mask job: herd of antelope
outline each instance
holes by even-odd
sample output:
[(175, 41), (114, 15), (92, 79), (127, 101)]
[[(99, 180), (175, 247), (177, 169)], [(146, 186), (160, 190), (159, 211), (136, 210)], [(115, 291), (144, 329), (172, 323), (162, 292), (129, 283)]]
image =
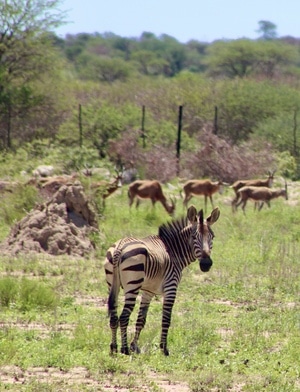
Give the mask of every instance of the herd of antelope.
[[(260, 211), (265, 203), (270, 207), (270, 201), (281, 196), (288, 200), (287, 185), (286, 180), (284, 189), (272, 189), (275, 171), (269, 171), (267, 178), (263, 179), (237, 180), (231, 185), (222, 181), (212, 181), (208, 179), (200, 180), (188, 180), (183, 186), (180, 195), (183, 199), (183, 206), (187, 208), (189, 202), (193, 196), (204, 196), (204, 210), (207, 211), (207, 201), (209, 197), (212, 208), (214, 208), (213, 195), (218, 192), (222, 194), (225, 186), (230, 187), (234, 192), (234, 197), (231, 203), (233, 213), (240, 205), (245, 215), (245, 208), (248, 200), (254, 201), (254, 207)], [(139, 205), (141, 199), (150, 199), (154, 207), (156, 202), (160, 202), (168, 213), (172, 216), (175, 210), (175, 198), (168, 200), (163, 191), (162, 186), (159, 181), (153, 180), (137, 180), (129, 184), (128, 190), (129, 206), (131, 207), (135, 200), (136, 209)], [(120, 175), (118, 175), (113, 184), (107, 183), (107, 190), (105, 197), (109, 196), (113, 192), (120, 186)]]
[[(180, 196), (183, 200), (183, 206), (187, 208), (189, 202), (193, 196), (204, 196), (204, 210), (207, 211), (207, 201), (209, 198), (212, 208), (214, 208), (213, 195), (217, 193), (222, 194), (225, 187), (231, 188), (234, 192), (234, 196), (231, 202), (232, 211), (235, 213), (240, 205), (244, 215), (246, 205), (249, 199), (254, 202), (254, 208), (260, 211), (265, 203), (270, 207), (270, 201), (281, 196), (288, 200), (287, 184), (285, 180), (285, 187), (281, 189), (272, 189), (275, 171), (268, 171), (268, 175), (263, 179), (259, 179), (237, 180), (231, 185), (222, 181), (212, 181), (208, 179), (204, 179), (200, 180), (196, 179), (189, 180), (184, 183), (180, 192)], [(142, 199), (150, 199), (153, 207), (159, 201), (170, 216), (174, 215), (176, 204), (176, 198), (167, 198), (163, 191), (162, 185), (159, 181), (153, 180), (136, 180), (128, 184), (128, 198), (130, 208), (134, 203), (137, 209)], [(35, 178), (27, 182), (28, 185), (37, 185), (43, 194), (49, 195), (53, 194), (61, 186), (79, 179), (76, 173), (70, 176), (40, 176), (38, 180)], [(111, 182), (104, 180), (96, 182), (91, 182), (90, 186), (93, 193), (97, 195), (102, 199), (104, 209), (106, 199), (116, 191), (122, 187), (123, 177), (123, 171), (116, 170), (116, 174)], [(11, 191), (11, 184), (6, 181), (0, 181), (0, 191)]]

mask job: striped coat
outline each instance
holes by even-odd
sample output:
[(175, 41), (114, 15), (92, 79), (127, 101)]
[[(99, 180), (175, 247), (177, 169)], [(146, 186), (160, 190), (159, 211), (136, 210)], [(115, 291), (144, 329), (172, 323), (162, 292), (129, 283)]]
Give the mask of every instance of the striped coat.
[[(120, 325), (121, 335), (121, 353), (129, 354), (127, 339), (127, 330), (129, 319), (135, 305), (140, 290), (142, 295), (136, 326), (135, 334), (130, 346), (130, 351), (139, 352), (138, 343), (139, 335), (145, 324), (148, 308), (154, 295), (163, 295), (162, 327), (161, 331), (160, 346), (165, 355), (169, 355), (167, 344), (167, 337), (171, 319), (171, 315), (176, 296), (177, 289), (181, 279), (183, 269), (198, 258), (201, 270), (207, 272), (213, 263), (210, 257), (214, 235), (211, 226), (218, 220), (220, 213), (218, 206), (205, 220), (203, 216), (203, 210), (198, 211), (192, 206), (188, 209), (186, 218), (175, 220), (160, 227), (158, 235), (151, 235), (142, 239), (131, 237), (125, 237), (108, 249), (105, 265), (106, 278), (109, 289), (108, 307), (110, 318), (110, 326), (112, 333), (111, 352), (117, 352), (117, 329)], [(121, 286), (124, 290), (125, 304), (119, 318), (117, 313), (118, 297)]]

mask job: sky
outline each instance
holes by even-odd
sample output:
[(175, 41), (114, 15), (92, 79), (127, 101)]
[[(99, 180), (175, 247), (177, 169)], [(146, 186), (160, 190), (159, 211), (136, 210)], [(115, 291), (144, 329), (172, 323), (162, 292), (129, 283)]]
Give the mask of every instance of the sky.
[(66, 34), (91, 33), (101, 33), (110, 32), (122, 37), (139, 38), (143, 32), (151, 32), (158, 37), (162, 34), (166, 34), (175, 38), (182, 44), (194, 39), (201, 42), (212, 42), (219, 39), (235, 39), (242, 38), (257, 39), (260, 35), (257, 31), (259, 27), (259, 21), (264, 20), (275, 24), (278, 37), (289, 36), (300, 38), (300, 0), (180, 0), (97, 0), (61, 0), (60, 10), (67, 12), (66, 19), (69, 23), (55, 30), (56, 34), (64, 38)]

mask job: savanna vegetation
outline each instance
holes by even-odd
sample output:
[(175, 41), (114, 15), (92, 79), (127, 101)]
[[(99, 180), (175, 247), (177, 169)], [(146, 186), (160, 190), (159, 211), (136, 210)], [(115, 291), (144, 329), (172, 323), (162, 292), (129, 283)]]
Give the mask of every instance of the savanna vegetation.
[[(178, 175), (182, 177), (213, 177), (232, 182), (242, 175), (249, 177), (265, 174), (267, 170), (277, 168), (283, 176), (299, 179), (299, 68), (300, 62), (299, 39), (291, 37), (277, 37), (276, 26), (269, 21), (259, 21), (258, 40), (240, 39), (231, 41), (223, 40), (207, 43), (194, 40), (183, 44), (166, 34), (158, 37), (148, 31), (135, 38), (120, 37), (110, 32), (90, 34), (80, 33), (62, 38), (54, 34), (55, 27), (64, 22), (67, 16), (59, 11), (60, 0), (48, 2), (17, 0), (0, 4), (0, 147), (2, 162), (10, 153), (17, 157), (27, 155), (26, 160), (53, 161), (63, 150), (66, 157), (63, 167), (56, 168), (67, 172), (85, 167), (102, 166), (110, 163), (137, 167), (140, 177), (153, 177), (164, 182)], [(178, 109), (183, 106), (180, 140), (178, 133)], [(22, 170), (30, 172), (29, 162)]]
[[(207, 274), (201, 273), (197, 261), (185, 270), (178, 291), (169, 336), (170, 357), (165, 357), (159, 348), (162, 298), (156, 297), (151, 304), (146, 325), (140, 337), (141, 355), (109, 355), (111, 338), (106, 304), (107, 294), (103, 265), (106, 250), (114, 240), (125, 235), (143, 236), (156, 233), (159, 225), (171, 219), (159, 203), (153, 211), (149, 200), (142, 203), (138, 209), (129, 210), (126, 185), (107, 199), (105, 217), (100, 219), (101, 234), (95, 237), (96, 254), (85, 259), (43, 256), (1, 257), (0, 272), (1, 329), (0, 350), (1, 389), (16, 391), (107, 391), (111, 390), (130, 391), (165, 391), (164, 385), (170, 384), (179, 391), (292, 391), (299, 391), (299, 278), (300, 268), (299, 227), (300, 217), (299, 208), (289, 204), (282, 198), (272, 201), (271, 209), (264, 207), (259, 213), (249, 206), (245, 217), (241, 211), (232, 214), (230, 201), (234, 193), (229, 188), (224, 195), (215, 194), (215, 203), (220, 207), (221, 217), (214, 227), (213, 267)], [(185, 213), (181, 199), (177, 200), (176, 217)], [(136, 309), (130, 321), (129, 339), (132, 338), (134, 323), (137, 313)], [(199, 197), (193, 203), (201, 207), (204, 201)], [(299, 187), (290, 199), (294, 201), (298, 198)], [(1, 224), (2, 232), (7, 231), (9, 226)], [(120, 295), (120, 306), (124, 300)], [(10, 208), (9, 215), (16, 209)]]
[[(100, 168), (114, 176), (116, 168), (136, 169), (139, 177), (160, 180), (167, 195), (177, 197), (175, 218), (185, 213), (179, 193), (184, 179), (206, 177), (231, 183), (237, 179), (266, 176), (269, 170), (276, 170), (275, 188), (282, 187), (284, 178), (288, 180), (289, 200), (277, 199), (259, 212), (247, 206), (245, 216), (239, 211), (233, 215), (231, 208), (232, 190), (227, 187), (224, 195), (214, 194), (215, 204), (220, 205), (221, 215), (214, 228), (213, 269), (207, 274), (201, 273), (196, 262), (185, 271), (178, 293), (169, 338), (170, 357), (164, 357), (158, 348), (162, 298), (155, 299), (150, 307), (148, 321), (140, 339), (142, 354), (109, 356), (110, 333), (106, 304), (107, 291), (103, 268), (106, 250), (114, 240), (127, 235), (144, 236), (157, 232), (159, 225), (171, 219), (159, 203), (153, 210), (147, 200), (137, 209), (128, 207), (127, 184), (107, 198), (104, 210), (101, 197), (93, 199), (99, 221), (99, 235), (94, 236), (95, 254), (85, 259), (42, 255), (0, 256), (0, 390), (25, 391), (161, 391), (167, 383), (178, 385), (178, 391), (246, 391), (293, 392), (299, 390), (299, 272), (299, 190), (297, 186), (300, 175), (299, 126), (300, 42), (298, 38), (277, 36), (275, 24), (260, 20), (257, 40), (240, 39), (232, 41), (220, 40), (210, 43), (193, 40), (184, 44), (167, 35), (157, 36), (147, 31), (137, 38), (120, 37), (112, 33), (78, 34), (60, 38), (54, 32), (56, 26), (64, 22), (66, 16), (58, 10), (60, 1), (15, 0), (0, 3), (0, 179), (22, 185), (1, 195), (0, 216), (0, 241), (7, 237), (11, 227), (41, 201), (35, 187), (24, 186), (38, 165), (52, 165), (56, 174), (68, 174)], [(180, 138), (178, 115), (180, 105), (183, 109)], [(203, 204), (202, 198), (194, 198), (193, 203), (200, 208)], [(80, 177), (86, 187), (91, 179)]]

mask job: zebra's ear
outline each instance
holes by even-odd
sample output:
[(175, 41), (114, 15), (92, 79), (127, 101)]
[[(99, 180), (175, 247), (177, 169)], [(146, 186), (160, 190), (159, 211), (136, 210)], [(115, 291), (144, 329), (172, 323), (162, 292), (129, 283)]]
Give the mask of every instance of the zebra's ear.
[(213, 225), (219, 218), (220, 214), (220, 210), (217, 206), (216, 208), (214, 208), (209, 217), (206, 219), (209, 225)]
[(192, 205), (188, 208), (187, 212), (187, 216), (188, 220), (192, 223), (195, 223), (197, 220), (197, 211), (194, 205)]

